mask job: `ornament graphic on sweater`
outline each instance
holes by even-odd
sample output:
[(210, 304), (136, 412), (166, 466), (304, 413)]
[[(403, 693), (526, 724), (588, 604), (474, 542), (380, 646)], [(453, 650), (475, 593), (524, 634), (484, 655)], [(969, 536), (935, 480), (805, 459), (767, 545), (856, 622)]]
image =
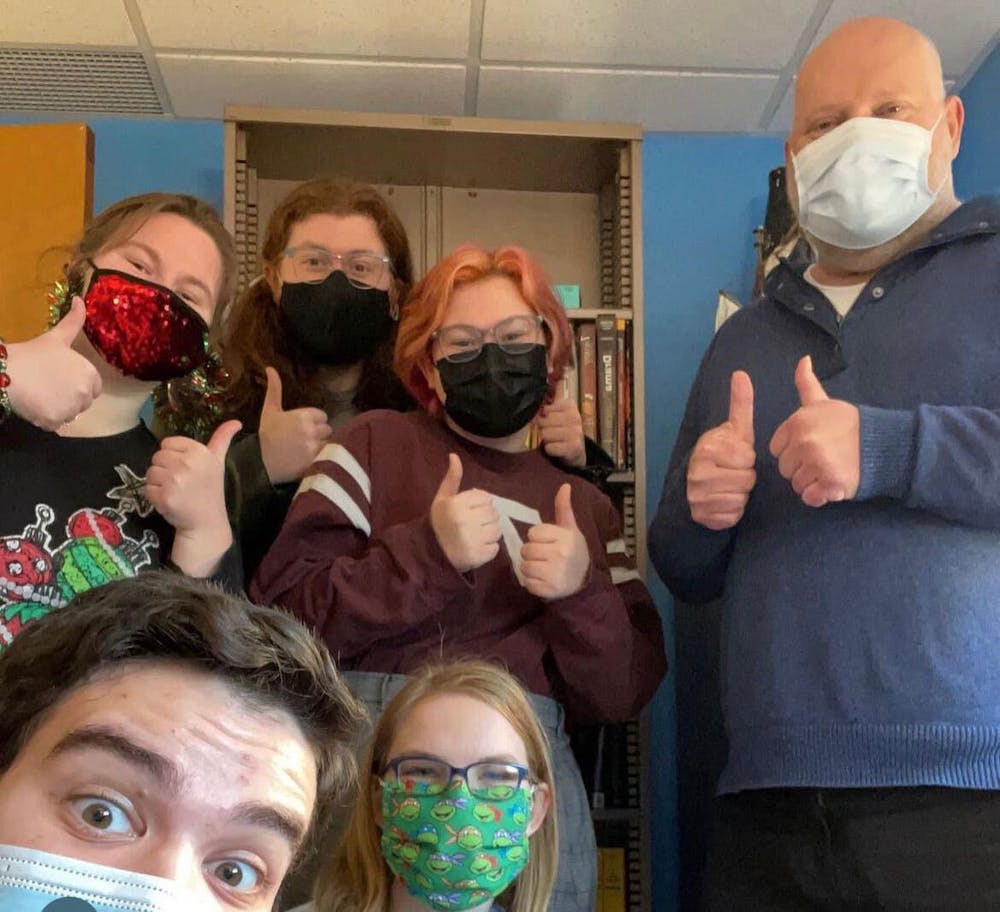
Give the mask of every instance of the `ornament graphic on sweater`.
[(134, 576), (141, 569), (152, 565), (160, 546), (156, 532), (146, 529), (140, 540), (127, 535), (124, 529), (130, 514), (147, 517), (153, 510), (144, 493), (144, 480), (123, 464), (114, 469), (123, 483), (108, 491), (107, 496), (118, 508), (80, 508), (71, 514), (65, 524), (65, 539), (56, 542), (50, 529), (56, 518), (54, 510), (46, 504), (36, 505), (36, 522), (15, 533), (0, 532), (0, 649), (9, 644), (26, 624), (56, 609), (64, 607), (75, 595), (112, 580)]

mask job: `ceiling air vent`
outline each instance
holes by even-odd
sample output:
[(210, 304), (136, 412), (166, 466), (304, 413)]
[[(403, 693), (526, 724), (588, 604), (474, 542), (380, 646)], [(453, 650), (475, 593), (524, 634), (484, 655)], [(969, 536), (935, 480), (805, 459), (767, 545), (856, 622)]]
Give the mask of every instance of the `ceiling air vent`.
[(142, 54), (134, 52), (94, 51), (48, 48), (0, 48), (0, 111), (51, 111), (77, 113), (136, 115), (155, 115), (164, 113)]

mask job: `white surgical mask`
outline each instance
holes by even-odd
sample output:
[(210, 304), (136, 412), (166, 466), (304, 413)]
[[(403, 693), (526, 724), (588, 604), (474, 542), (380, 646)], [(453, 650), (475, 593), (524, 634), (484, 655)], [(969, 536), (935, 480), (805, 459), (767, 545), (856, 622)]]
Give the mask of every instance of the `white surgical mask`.
[(0, 845), (0, 911), (5, 912), (181, 912), (190, 912), (192, 905), (181, 901), (173, 883), (168, 880), (81, 861), (36, 850)]
[(798, 219), (804, 230), (817, 239), (841, 248), (856, 250), (876, 247), (897, 237), (916, 222), (932, 205), (940, 188), (929, 188), (928, 167), (933, 134), (944, 111), (930, 130), (912, 123), (884, 118), (856, 117), (846, 121), (806, 146), (793, 159), (799, 206)]

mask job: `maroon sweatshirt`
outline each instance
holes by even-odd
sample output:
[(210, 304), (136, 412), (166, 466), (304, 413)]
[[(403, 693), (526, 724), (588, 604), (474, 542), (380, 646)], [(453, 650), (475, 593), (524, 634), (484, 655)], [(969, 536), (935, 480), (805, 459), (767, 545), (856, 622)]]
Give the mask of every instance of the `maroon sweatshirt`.
[[(509, 454), (472, 444), (426, 413), (366, 412), (337, 433), (304, 478), (279, 535), (253, 580), (250, 593), (256, 600), (284, 606), (319, 633), (342, 668), (407, 674), (427, 662), (473, 656), (502, 662), (533, 692), (556, 698), (576, 722), (610, 722), (633, 718), (650, 699), (667, 670), (661, 620), (626, 548), (617, 512), (610, 500), (589, 482), (561, 471), (538, 450)], [(446, 472), (451, 451), (459, 456), (463, 465), (462, 490), (477, 488), (495, 495), (503, 533), (499, 555), (479, 568), (463, 575), (450, 566), (428, 519), (430, 506)], [(560, 485), (570, 482), (575, 519), (590, 548), (591, 565), (585, 587), (570, 597), (548, 601), (531, 594), (518, 580), (519, 549), (529, 527), (540, 522), (554, 522), (554, 500)]]

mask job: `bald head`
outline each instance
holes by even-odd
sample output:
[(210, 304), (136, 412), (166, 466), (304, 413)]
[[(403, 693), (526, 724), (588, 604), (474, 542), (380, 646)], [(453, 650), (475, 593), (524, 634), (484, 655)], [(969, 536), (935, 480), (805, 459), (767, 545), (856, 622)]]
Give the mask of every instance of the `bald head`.
[(939, 114), (944, 97), (943, 76), (939, 54), (930, 39), (906, 23), (888, 18), (865, 18), (851, 21), (838, 28), (816, 47), (803, 63), (796, 82), (795, 111), (790, 141), (793, 152), (830, 127), (855, 116), (896, 116), (929, 127)]
[[(869, 274), (914, 245), (931, 228), (957, 207), (950, 167), (959, 150), (964, 113), (958, 96), (945, 97), (940, 56), (930, 39), (904, 22), (885, 18), (866, 18), (850, 21), (832, 32), (805, 60), (797, 77), (793, 123), (786, 145), (786, 164), (789, 170), (788, 191), (793, 209), (801, 216), (796, 159), (804, 148), (854, 118), (874, 118), (909, 123), (931, 131), (931, 147), (926, 163), (926, 182), (935, 195), (930, 207), (899, 235), (872, 248), (837, 248), (810, 234), (806, 218), (802, 227), (818, 255), (819, 264), (846, 275)], [(857, 184), (839, 189), (842, 200), (859, 201)], [(856, 175), (859, 180), (879, 180), (860, 170)]]

